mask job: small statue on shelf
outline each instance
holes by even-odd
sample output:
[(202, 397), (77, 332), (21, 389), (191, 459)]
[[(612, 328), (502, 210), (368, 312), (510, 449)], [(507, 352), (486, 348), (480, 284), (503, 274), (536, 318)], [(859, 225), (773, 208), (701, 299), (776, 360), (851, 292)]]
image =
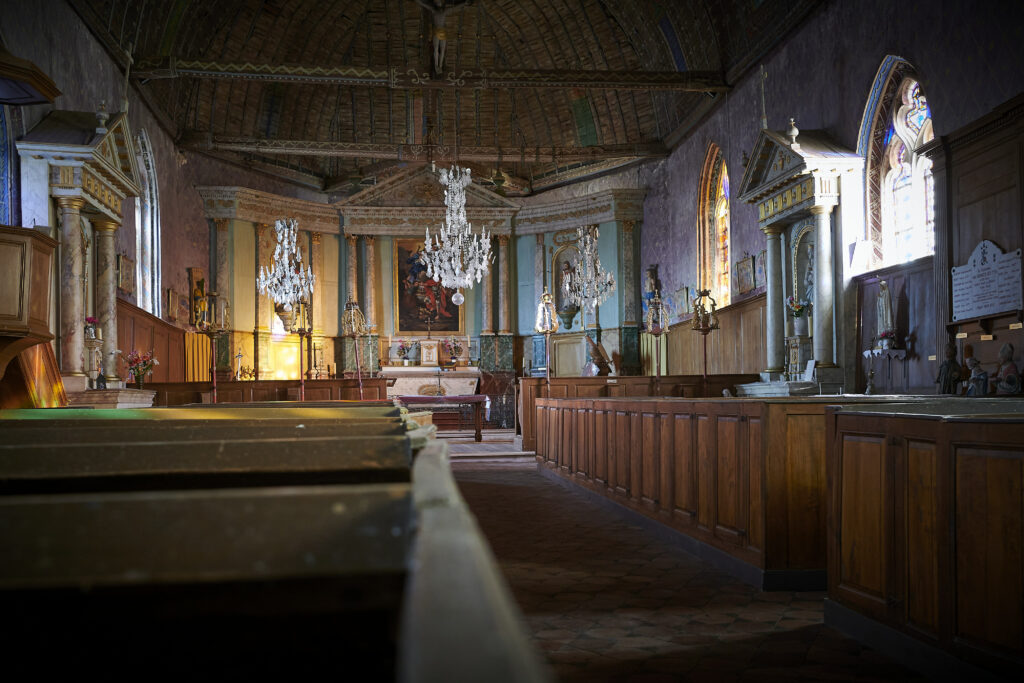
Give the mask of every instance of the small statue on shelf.
[(968, 381), (968, 387), (967, 396), (972, 397), (980, 397), (985, 396), (988, 392), (988, 373), (982, 369), (979, 360), (974, 357), (966, 358), (966, 362), (971, 371), (970, 377)]
[(1021, 381), (1018, 369), (1012, 359), (1014, 350), (1013, 344), (1006, 343), (1000, 348), (999, 355), (1000, 364), (993, 379), (994, 381), (995, 393), (999, 395), (1011, 395), (1019, 393), (1021, 388)]
[(955, 344), (947, 344), (945, 351), (945, 359), (939, 368), (939, 374), (935, 381), (939, 386), (938, 394), (957, 394), (960, 380), (960, 371), (961, 367), (959, 363), (956, 359), (957, 352)]

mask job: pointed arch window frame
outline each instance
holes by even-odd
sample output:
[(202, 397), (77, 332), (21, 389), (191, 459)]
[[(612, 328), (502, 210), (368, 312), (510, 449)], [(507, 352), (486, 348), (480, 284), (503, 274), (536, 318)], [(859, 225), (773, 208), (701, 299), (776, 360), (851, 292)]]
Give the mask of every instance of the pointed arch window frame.
[[(731, 304), (731, 212), (728, 168), (721, 148), (712, 141), (708, 147), (701, 173), (698, 197), (699, 206), (698, 225), (698, 274), (701, 289), (710, 289), (713, 297), (720, 308)], [(724, 224), (724, 253), (720, 243)]]

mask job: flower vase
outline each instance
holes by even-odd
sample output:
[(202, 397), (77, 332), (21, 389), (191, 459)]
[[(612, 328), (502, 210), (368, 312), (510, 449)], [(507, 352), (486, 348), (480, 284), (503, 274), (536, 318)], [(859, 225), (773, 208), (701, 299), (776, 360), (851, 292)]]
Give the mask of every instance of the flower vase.
[(410, 364), (410, 360), (407, 358), (402, 358), (403, 366), (404, 366), (408, 367)]
[(794, 317), (794, 334), (797, 336), (808, 336), (808, 318), (803, 315)]
[(887, 337), (880, 338), (880, 349), (892, 349), (892, 339)]
[(140, 390), (143, 389), (144, 383), (144, 375), (135, 375), (135, 388)]

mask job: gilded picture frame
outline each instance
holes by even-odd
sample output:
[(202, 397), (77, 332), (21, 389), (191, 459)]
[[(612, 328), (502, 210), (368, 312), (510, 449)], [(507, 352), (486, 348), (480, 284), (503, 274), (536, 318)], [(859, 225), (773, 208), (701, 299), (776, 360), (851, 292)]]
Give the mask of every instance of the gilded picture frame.
[(453, 335), (460, 336), (465, 335), (464, 306), (457, 306), (450, 300), (454, 292), (427, 278), (425, 267), (418, 263), (416, 255), (423, 245), (423, 240), (416, 238), (394, 238), (393, 243), (393, 294), (395, 335), (422, 336), (433, 335), (444, 336)]

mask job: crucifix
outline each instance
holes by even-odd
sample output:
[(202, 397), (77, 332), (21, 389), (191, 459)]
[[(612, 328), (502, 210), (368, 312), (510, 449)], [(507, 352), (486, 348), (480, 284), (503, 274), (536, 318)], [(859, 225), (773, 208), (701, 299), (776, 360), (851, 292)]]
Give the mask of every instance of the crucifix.
[(243, 357), (241, 348), (240, 346), (237, 353), (234, 357), (236, 361), (236, 367), (235, 380), (238, 381), (240, 380), (241, 361)]

